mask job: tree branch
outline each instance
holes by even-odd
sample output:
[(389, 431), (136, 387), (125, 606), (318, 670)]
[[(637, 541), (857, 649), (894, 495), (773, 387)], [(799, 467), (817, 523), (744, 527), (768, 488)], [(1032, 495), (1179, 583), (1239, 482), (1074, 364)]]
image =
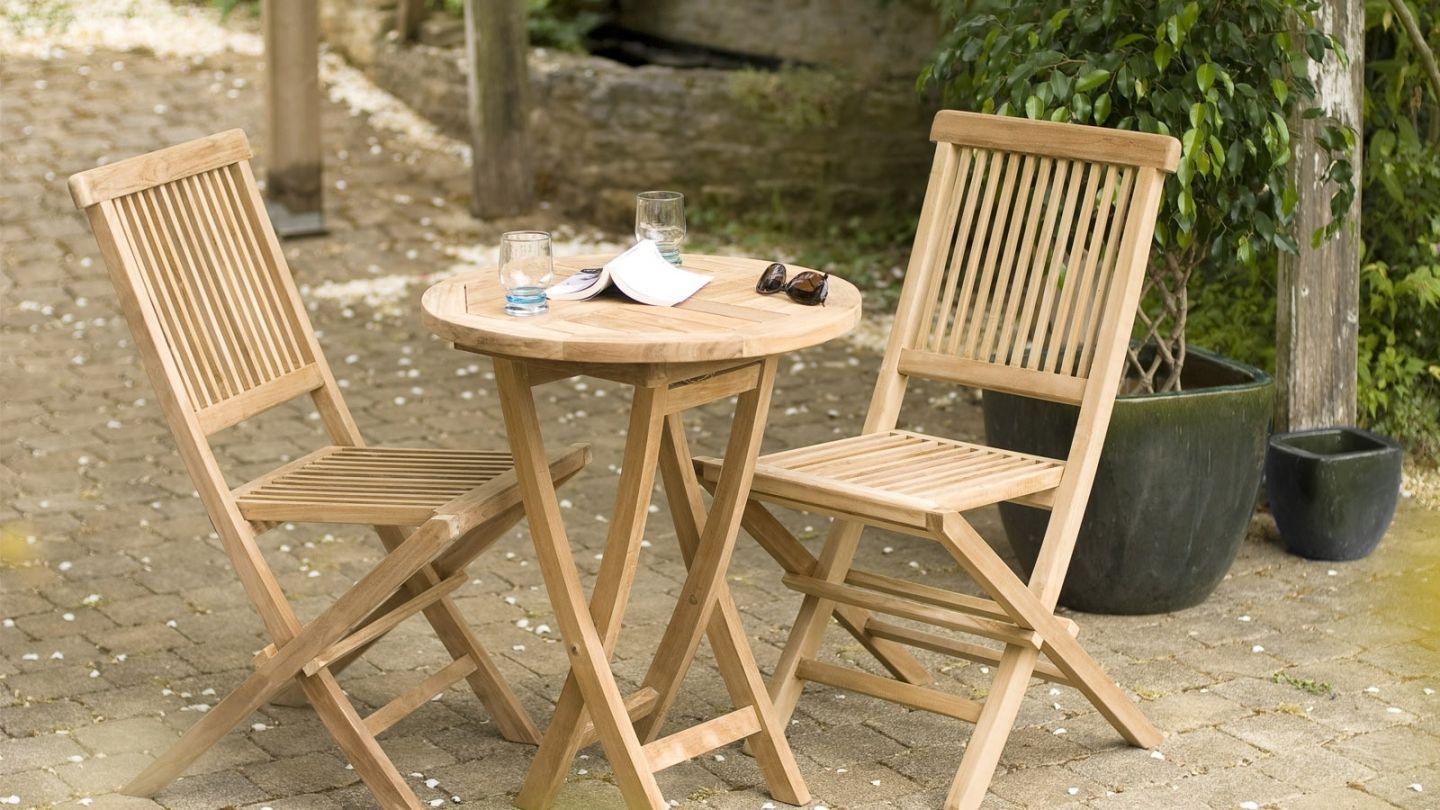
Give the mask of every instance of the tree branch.
[(1426, 69), (1437, 103), (1440, 103), (1440, 68), (1437, 64), (1435, 55), (1428, 45), (1413, 13), (1404, 0), (1389, 0), (1391, 5), (1405, 30)]

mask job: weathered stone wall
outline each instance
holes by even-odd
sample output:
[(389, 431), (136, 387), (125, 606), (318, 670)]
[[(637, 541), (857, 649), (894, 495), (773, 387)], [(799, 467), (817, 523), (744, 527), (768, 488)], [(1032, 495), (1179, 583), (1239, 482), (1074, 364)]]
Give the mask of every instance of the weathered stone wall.
[(630, 29), (670, 40), (803, 63), (827, 66), (868, 75), (905, 76), (913, 79), (939, 39), (939, 16), (929, 0), (674, 0), (619, 0), (620, 24)]
[[(633, 194), (648, 187), (676, 188), (707, 204), (832, 206), (839, 211), (864, 211), (916, 197), (922, 189), (931, 153), (926, 136), (931, 110), (915, 98), (911, 76), (862, 80), (851, 74), (820, 70), (770, 72), (631, 67), (603, 58), (535, 49), (530, 57), (533, 143), (538, 188), (546, 199), (603, 222), (620, 225), (633, 214)], [(364, 26), (383, 16), (369, 13), (358, 3), (324, 13), (327, 40), (382, 85), (453, 136), (467, 138), (465, 62), (462, 48), (400, 43)], [(432, 27), (426, 40), (445, 42), (456, 38)]]

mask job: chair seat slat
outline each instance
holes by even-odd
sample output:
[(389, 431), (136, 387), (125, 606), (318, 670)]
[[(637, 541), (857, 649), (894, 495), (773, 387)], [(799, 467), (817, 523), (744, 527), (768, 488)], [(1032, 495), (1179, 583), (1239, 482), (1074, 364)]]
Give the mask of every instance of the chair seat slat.
[(234, 492), (240, 512), (249, 520), (320, 520), (322, 516), (341, 523), (354, 522), (346, 517), (352, 510), (364, 509), (367, 516), (383, 513), (427, 520), (435, 511), (510, 470), (508, 453), (374, 447), (333, 447), (299, 460)]

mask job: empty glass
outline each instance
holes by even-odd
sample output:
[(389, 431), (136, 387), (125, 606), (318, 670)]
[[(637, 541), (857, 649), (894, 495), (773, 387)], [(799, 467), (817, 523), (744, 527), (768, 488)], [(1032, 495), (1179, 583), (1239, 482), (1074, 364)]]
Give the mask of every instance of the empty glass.
[(547, 231), (508, 231), (502, 235), (499, 270), (500, 281), (506, 292), (505, 312), (513, 316), (530, 316), (548, 312), (548, 304), (544, 289), (554, 277), (551, 238)]
[(650, 239), (655, 241), (663, 257), (672, 264), (680, 265), (680, 246), (686, 235), (684, 197), (682, 193), (673, 191), (646, 191), (637, 195), (635, 234), (637, 239)]

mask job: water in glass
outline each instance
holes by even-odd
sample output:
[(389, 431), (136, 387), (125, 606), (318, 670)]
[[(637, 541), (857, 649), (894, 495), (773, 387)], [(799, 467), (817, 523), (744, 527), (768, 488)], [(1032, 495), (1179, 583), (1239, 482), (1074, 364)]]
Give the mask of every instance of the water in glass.
[(637, 195), (635, 234), (637, 239), (650, 239), (655, 241), (663, 257), (672, 264), (680, 265), (680, 246), (686, 235), (684, 197), (682, 193), (673, 191), (646, 191)]
[(515, 316), (531, 316), (549, 311), (544, 288), (553, 280), (553, 259), (550, 233), (543, 231), (515, 231), (502, 234), (499, 271), (500, 281), (506, 292), (505, 313)]

